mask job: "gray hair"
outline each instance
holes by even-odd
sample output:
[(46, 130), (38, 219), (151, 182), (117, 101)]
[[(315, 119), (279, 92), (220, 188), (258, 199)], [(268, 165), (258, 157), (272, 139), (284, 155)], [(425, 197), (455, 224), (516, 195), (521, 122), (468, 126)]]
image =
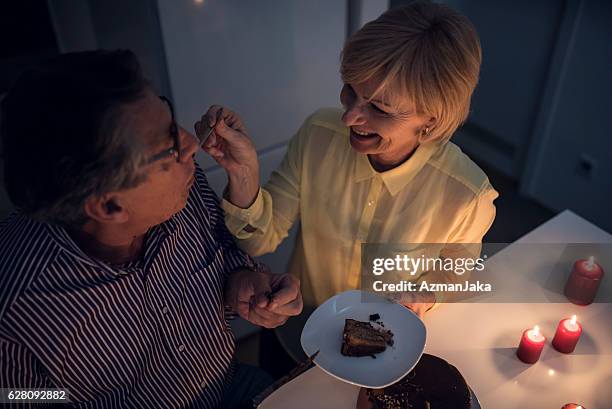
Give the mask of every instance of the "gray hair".
[(7, 191), (13, 204), (29, 216), (44, 221), (71, 227), (80, 227), (88, 220), (83, 207), (87, 198), (134, 187), (146, 179), (141, 169), (145, 162), (143, 141), (130, 132), (124, 112), (127, 105), (143, 97), (150, 87), (134, 54), (129, 51), (93, 51), (63, 54), (23, 73), (2, 102), (0, 130), (4, 160), (4, 175)]
[[(61, 196), (48, 208), (42, 208), (31, 216), (38, 219), (69, 227), (81, 227), (88, 219), (84, 210), (84, 204), (87, 199), (93, 196), (99, 196), (108, 192), (118, 191), (135, 187), (147, 178), (141, 170), (147, 159), (144, 154), (144, 147), (124, 125), (125, 117), (121, 111), (121, 107), (115, 107), (108, 112), (103, 119), (97, 136), (100, 149), (97, 156), (91, 160), (81, 164), (81, 172), (75, 177), (74, 189)], [(67, 166), (72, 159), (63, 158)]]

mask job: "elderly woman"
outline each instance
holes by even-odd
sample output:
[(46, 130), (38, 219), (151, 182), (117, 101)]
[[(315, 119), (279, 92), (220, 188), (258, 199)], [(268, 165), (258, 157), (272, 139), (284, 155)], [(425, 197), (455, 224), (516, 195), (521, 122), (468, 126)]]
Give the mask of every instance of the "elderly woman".
[[(494, 199), (498, 196), (483, 171), (449, 140), (468, 115), (471, 96), (477, 83), (482, 51), (476, 31), (466, 18), (446, 6), (418, 1), (404, 7), (392, 9), (366, 25), (349, 38), (343, 49), (340, 69), (343, 82), (340, 98), (344, 109), (320, 109), (310, 116), (291, 140), (284, 160), (265, 186), (260, 188), (256, 153), (239, 118), (225, 107), (213, 106), (196, 126), (197, 133), (205, 133), (205, 124), (215, 128), (203, 147), (228, 173), (229, 182), (222, 205), (226, 213), (226, 224), (244, 250), (255, 256), (274, 251), (296, 221), (302, 222), (288, 270), (300, 279), (305, 304), (317, 305), (339, 292), (360, 287), (361, 243), (442, 243), (436, 256), (452, 257), (460, 243), (480, 243), (495, 218)], [(421, 297), (410, 297), (402, 302), (421, 316), (438, 301), (436, 293), (424, 292)], [(458, 277), (452, 272), (437, 272), (436, 281), (454, 282)]]

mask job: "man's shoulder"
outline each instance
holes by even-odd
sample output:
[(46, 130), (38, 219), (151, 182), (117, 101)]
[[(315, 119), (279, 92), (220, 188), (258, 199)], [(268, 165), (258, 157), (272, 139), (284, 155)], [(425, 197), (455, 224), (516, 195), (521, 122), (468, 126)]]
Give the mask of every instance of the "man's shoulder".
[(52, 260), (49, 254), (55, 254), (54, 248), (57, 247), (50, 235), (45, 223), (38, 222), (19, 213), (14, 213), (0, 223), (0, 321), (9, 307), (31, 284)]
[[(0, 267), (6, 267), (12, 265), (16, 265), (34, 259), (38, 256), (37, 247), (44, 243), (54, 243), (46, 223), (35, 220), (20, 213), (14, 213), (0, 222)], [(0, 274), (2, 273), (4, 269), (0, 269)]]

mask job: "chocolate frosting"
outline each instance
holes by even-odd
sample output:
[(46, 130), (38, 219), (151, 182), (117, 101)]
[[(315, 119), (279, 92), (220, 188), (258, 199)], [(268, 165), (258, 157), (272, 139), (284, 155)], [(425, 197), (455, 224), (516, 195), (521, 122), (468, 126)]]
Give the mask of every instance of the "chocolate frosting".
[(440, 358), (427, 354), (423, 354), (420, 360), (412, 371), (402, 379), (396, 383), (383, 389), (367, 389), (366, 394), (371, 405), (364, 406), (364, 398), (358, 401), (357, 409), (369, 407), (376, 409), (468, 409), (472, 407), (469, 387), (457, 368)]

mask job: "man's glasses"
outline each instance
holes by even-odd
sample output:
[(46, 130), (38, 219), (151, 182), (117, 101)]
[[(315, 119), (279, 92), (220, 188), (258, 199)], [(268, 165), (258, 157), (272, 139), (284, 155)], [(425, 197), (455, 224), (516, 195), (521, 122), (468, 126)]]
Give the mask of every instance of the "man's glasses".
[(181, 155), (180, 138), (178, 127), (176, 122), (175, 117), (173, 106), (169, 99), (164, 96), (158, 96), (168, 105), (171, 114), (171, 118), (170, 133), (174, 143), (172, 147), (152, 156), (147, 162), (147, 164), (150, 164), (160, 160), (165, 159), (169, 157), (175, 157), (176, 162), (180, 162)]

